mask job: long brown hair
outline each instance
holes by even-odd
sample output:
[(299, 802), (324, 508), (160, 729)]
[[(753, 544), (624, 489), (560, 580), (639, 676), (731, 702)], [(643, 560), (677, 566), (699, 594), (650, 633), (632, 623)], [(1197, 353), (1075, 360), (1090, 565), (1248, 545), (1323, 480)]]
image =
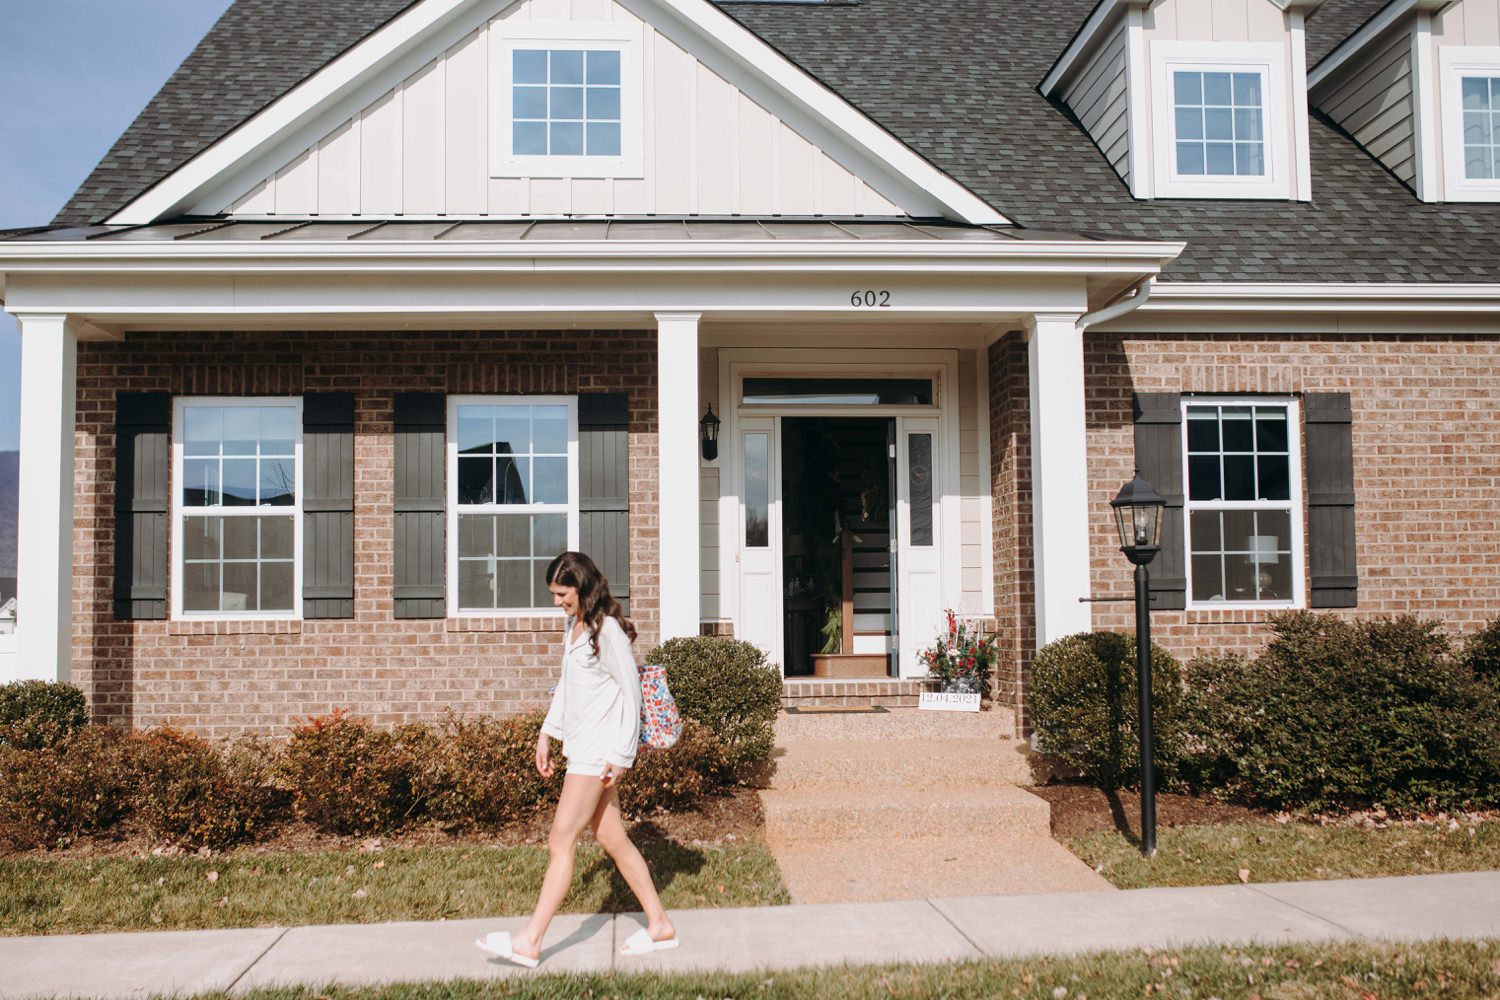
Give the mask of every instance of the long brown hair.
[(607, 579), (588, 555), (574, 551), (565, 551), (553, 559), (547, 568), (545, 580), (548, 586), (555, 584), (576, 589), (579, 601), (579, 615), (589, 629), (594, 657), (599, 655), (599, 632), (608, 616), (616, 618), (632, 642), (637, 636), (636, 628), (625, 617), (617, 600), (611, 595)]

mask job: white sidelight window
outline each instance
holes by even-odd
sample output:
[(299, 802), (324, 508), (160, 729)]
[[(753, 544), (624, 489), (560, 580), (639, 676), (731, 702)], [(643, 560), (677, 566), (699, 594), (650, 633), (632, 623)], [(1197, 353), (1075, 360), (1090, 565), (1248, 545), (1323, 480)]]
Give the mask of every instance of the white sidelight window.
[(302, 472), (301, 401), (297, 399), (178, 399), (174, 416), (173, 611), (177, 618), (295, 618), (301, 614), (301, 526)]
[(1445, 175), (1448, 200), (1500, 201), (1500, 48), (1462, 47), (1444, 47), (1439, 49), (1442, 68), (1441, 94), (1443, 106), (1443, 128)]
[(643, 86), (641, 26), (624, 23), (578, 24), (504, 21), (491, 51), (491, 175), (499, 177), (563, 177), (606, 178), (643, 176)]
[(1293, 114), (1286, 97), (1286, 50), (1280, 44), (1218, 44), (1156, 41), (1152, 45), (1154, 73), (1152, 111), (1154, 137), (1155, 196), (1199, 198), (1291, 198)]
[(554, 606), (544, 578), (547, 566), (559, 552), (578, 547), (579, 497), (577, 403), (574, 397), (451, 397), (448, 404), (448, 552), (450, 613), (458, 615), (551, 611)]
[(1303, 523), (1297, 405), (1292, 399), (1184, 399), (1184, 431), (1189, 607), (1208, 608), (1236, 605), (1287, 608), (1302, 606), (1302, 539)]

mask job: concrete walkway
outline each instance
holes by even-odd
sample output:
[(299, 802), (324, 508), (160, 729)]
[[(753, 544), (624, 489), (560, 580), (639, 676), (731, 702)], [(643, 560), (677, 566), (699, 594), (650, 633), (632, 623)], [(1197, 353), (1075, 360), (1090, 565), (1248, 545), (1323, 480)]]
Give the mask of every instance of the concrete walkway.
[[(1117, 949), (1178, 947), (1196, 943), (1261, 944), (1377, 939), (1500, 938), (1500, 872), (1381, 879), (955, 898), (673, 912), (683, 947), (645, 959), (618, 956), (617, 947), (641, 922), (639, 916), (562, 916), (555, 920), (540, 971), (594, 973), (642, 970), (669, 972), (771, 970), (835, 964), (932, 963)], [(522, 928), (524, 918), (438, 922), (0, 939), (0, 997), (83, 996), (105, 998), (226, 990), (237, 993), (272, 985), (360, 985), (537, 974), (486, 957), (471, 944), (485, 930)]]

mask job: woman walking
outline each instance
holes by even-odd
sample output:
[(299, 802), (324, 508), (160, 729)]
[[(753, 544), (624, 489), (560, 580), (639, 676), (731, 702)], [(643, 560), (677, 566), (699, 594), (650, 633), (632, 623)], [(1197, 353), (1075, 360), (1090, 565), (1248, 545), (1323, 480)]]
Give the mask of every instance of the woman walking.
[(639, 741), (641, 687), (631, 644), (637, 633), (610, 592), (607, 581), (587, 554), (569, 551), (553, 559), (545, 577), (554, 602), (566, 615), (562, 673), (536, 745), (535, 764), (543, 778), (554, 773), (550, 739), (560, 739), (567, 763), (563, 787), (549, 836), (549, 862), (535, 910), (521, 933), (492, 932), (475, 942), (482, 950), (531, 969), (538, 965), (542, 940), (572, 881), (576, 843), (587, 825), (613, 861), (647, 916), (648, 926), (632, 935), (620, 949), (626, 955), (642, 955), (678, 946), (675, 930), (662, 906), (645, 861), (628, 836), (619, 809), (618, 782), (633, 764)]

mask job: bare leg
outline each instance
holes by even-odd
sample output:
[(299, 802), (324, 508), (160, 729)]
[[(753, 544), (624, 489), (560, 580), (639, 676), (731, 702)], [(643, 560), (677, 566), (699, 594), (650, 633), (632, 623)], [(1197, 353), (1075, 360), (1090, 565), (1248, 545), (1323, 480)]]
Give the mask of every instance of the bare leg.
[(596, 811), (603, 789), (599, 778), (582, 775), (566, 775), (548, 840), (549, 862), (537, 903), (526, 929), (511, 938), (514, 952), (534, 958), (539, 956), (542, 941), (549, 925), (566, 895), (573, 877), (575, 848), (578, 839)]
[(619, 807), (617, 785), (605, 790), (593, 814), (590, 825), (598, 841), (614, 862), (629, 887), (640, 903), (648, 921), (648, 932), (654, 940), (663, 940), (675, 936), (675, 930), (661, 903), (646, 862), (627, 834)]

